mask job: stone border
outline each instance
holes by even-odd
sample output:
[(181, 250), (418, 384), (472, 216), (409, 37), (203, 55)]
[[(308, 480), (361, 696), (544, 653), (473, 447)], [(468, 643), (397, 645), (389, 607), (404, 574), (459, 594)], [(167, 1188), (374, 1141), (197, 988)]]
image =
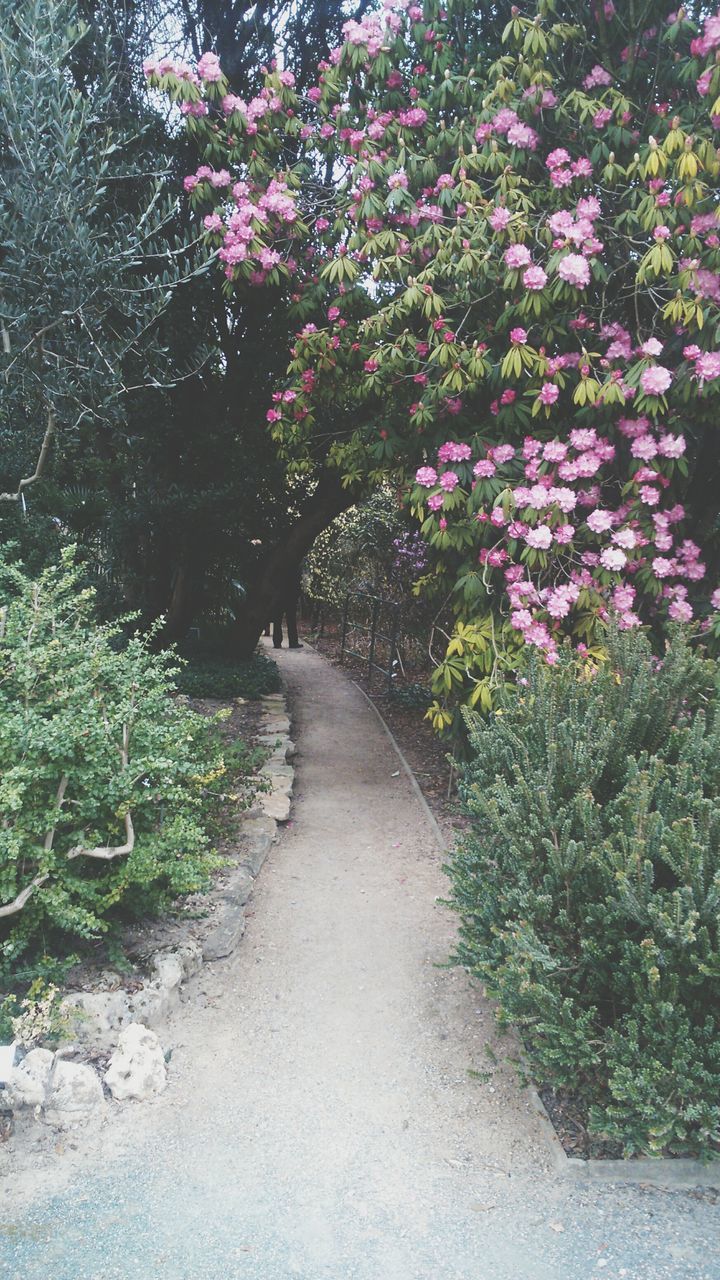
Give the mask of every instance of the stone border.
[[(182, 985), (201, 970), (202, 966), (231, 956), (245, 931), (245, 909), (254, 889), (254, 883), (278, 835), (278, 827), (290, 818), (296, 748), (291, 738), (286, 696), (281, 692), (263, 696), (261, 730), (258, 740), (270, 753), (257, 775), (267, 786), (257, 794), (253, 808), (240, 815), (238, 834), (239, 854), (218, 896), (221, 906), (217, 919), (201, 944), (195, 939), (159, 949), (148, 958), (152, 976), (135, 992), (122, 989), (70, 993), (61, 1001), (61, 1009), (68, 1019), (72, 1043), (62, 1045), (56, 1052), (41, 1048), (32, 1049), (9, 1074), (4, 1098), (13, 1110), (58, 1129), (71, 1129), (107, 1115), (108, 1105), (102, 1081), (115, 1101), (144, 1100), (162, 1092), (167, 1082), (166, 1056), (152, 1027), (162, 1023), (179, 1002)], [(73, 1054), (91, 1051), (113, 1052), (103, 1076), (92, 1065), (65, 1061)]]
[[(640, 1157), (623, 1160), (582, 1159), (568, 1156), (538, 1091), (533, 1084), (525, 1085), (524, 1094), (531, 1108), (540, 1119), (547, 1145), (549, 1159), (554, 1172), (579, 1184), (613, 1184), (622, 1182), (680, 1189), (693, 1189), (699, 1187), (720, 1190), (720, 1160), (709, 1163), (688, 1157), (668, 1158), (662, 1157), (654, 1158)], [(378, 707), (359, 684), (352, 681), (375, 713), (393, 747), (435, 835), (439, 851), (446, 856), (448, 851), (441, 829), (401, 749)]]
[(242, 847), (241, 857), (231, 873), (223, 895), (224, 906), (220, 918), (203, 943), (202, 958), (204, 962), (215, 962), (232, 954), (244, 933), (246, 905), (251, 896), (255, 880), (277, 838), (277, 828), (289, 820), (295, 771), (292, 763), (297, 749), (289, 735), (291, 726), (285, 695), (278, 693), (265, 696), (262, 700), (264, 723), (257, 742), (271, 751), (258, 776), (267, 783), (268, 789), (258, 795), (255, 806), (242, 815), (239, 836)]

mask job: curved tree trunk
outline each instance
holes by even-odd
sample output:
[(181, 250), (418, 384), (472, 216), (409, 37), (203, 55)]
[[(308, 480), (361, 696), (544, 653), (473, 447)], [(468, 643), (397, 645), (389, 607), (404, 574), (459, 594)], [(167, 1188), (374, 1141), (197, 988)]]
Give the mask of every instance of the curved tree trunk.
[(282, 539), (270, 552), (256, 581), (250, 589), (234, 628), (235, 647), (239, 658), (250, 658), (267, 622), (284, 612), (286, 603), (294, 588), (303, 559), (320, 533), (331, 524), (334, 519), (357, 501), (357, 494), (350, 488), (343, 488), (339, 472), (326, 470), (321, 473), (316, 489), (303, 513)]

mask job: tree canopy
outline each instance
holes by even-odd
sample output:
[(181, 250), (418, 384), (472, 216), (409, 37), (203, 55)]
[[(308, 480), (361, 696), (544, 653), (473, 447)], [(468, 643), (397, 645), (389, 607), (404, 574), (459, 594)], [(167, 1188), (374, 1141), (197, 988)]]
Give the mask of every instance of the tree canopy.
[(459, 624), (436, 682), (446, 693), (461, 685), (484, 704), (524, 646), (538, 647), (552, 664), (564, 634), (590, 649), (598, 642), (597, 623), (613, 610), (622, 627), (690, 620), (717, 521), (716, 395), (720, 386), (718, 158), (720, 20), (697, 4), (673, 12), (670, 3), (585, 5), (542, 0), (533, 12), (513, 7), (500, 34), (497, 14), (456, 3), (392, 3), (344, 26), (344, 40), (319, 67), (317, 83), (300, 95), (291, 72), (273, 65), (256, 95), (245, 100), (230, 92), (217, 56), (205, 52), (195, 68), (167, 62), (145, 64), (149, 82), (171, 94), (203, 149), (204, 163), (183, 181), (232, 298), (286, 285), (299, 322), (286, 386), (276, 389), (266, 419), (292, 470), (333, 469), (347, 486), (367, 487), (390, 478), (414, 511), (437, 558), (430, 586), (451, 592)]

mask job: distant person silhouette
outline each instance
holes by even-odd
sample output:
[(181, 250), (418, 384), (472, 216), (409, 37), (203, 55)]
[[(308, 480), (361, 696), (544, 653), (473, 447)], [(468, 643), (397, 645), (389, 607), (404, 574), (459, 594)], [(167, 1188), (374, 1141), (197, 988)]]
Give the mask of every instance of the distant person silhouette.
[[(297, 621), (297, 609), (301, 586), (301, 573), (299, 569), (292, 576), (287, 589), (283, 606), (272, 622), (272, 636), (274, 648), (281, 648), (283, 643), (283, 618), (285, 618), (287, 630), (288, 648), (298, 649), (303, 647), (298, 638)], [(270, 635), (270, 624), (266, 624), (265, 635)]]

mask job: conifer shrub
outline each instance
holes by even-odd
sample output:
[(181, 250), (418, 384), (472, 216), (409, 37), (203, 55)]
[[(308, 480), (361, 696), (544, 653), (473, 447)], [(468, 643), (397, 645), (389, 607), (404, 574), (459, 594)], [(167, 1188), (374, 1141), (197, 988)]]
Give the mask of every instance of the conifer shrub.
[(720, 726), (716, 665), (692, 649), (692, 638), (676, 630), (661, 660), (654, 658), (647, 639), (635, 633), (609, 633), (607, 661), (596, 668), (565, 651), (554, 670), (540, 661), (489, 719), (467, 712), (471, 757), (462, 770), (461, 797), (472, 824), (450, 857), (451, 903), (461, 919), (455, 959), (481, 980), (498, 1004), (499, 1017), (520, 1029), (537, 1081), (572, 1092), (585, 1106), (590, 1131), (621, 1144), (626, 1155), (719, 1151), (720, 1147)]
[(74, 939), (100, 937), (119, 913), (141, 915), (158, 909), (173, 896), (197, 890), (205, 883), (212, 860), (208, 831), (209, 812), (224, 766), (216, 731), (173, 694), (177, 659), (150, 651), (145, 636), (124, 637), (120, 626), (96, 624), (93, 590), (84, 589), (71, 552), (37, 577), (0, 557), (0, 980), (34, 973), (42, 956), (65, 954)]

